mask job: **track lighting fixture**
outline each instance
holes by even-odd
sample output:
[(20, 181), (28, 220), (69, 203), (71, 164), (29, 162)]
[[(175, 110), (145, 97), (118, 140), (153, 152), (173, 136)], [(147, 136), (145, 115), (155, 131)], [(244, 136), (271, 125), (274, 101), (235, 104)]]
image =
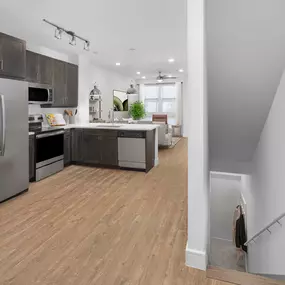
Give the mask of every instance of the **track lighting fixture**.
[(71, 38), (69, 43), (71, 44), (69, 45), (75, 46), (76, 44), (76, 39), (78, 39), (84, 42), (84, 50), (89, 51), (90, 49), (90, 41), (86, 39), (79, 36), (72, 31), (67, 30), (45, 19), (43, 19), (43, 21), (52, 26), (56, 28), (55, 33), (55, 38), (60, 39), (62, 38), (62, 34), (64, 33), (70, 36)]

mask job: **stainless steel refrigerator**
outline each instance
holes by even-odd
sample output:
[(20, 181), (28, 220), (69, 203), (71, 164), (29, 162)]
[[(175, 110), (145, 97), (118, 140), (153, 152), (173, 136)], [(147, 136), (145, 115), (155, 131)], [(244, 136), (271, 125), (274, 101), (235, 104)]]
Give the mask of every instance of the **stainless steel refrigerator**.
[(27, 82), (7, 79), (0, 79), (0, 202), (10, 198), (24, 191), (28, 190), (29, 184), (29, 141), (28, 118), (28, 86)]

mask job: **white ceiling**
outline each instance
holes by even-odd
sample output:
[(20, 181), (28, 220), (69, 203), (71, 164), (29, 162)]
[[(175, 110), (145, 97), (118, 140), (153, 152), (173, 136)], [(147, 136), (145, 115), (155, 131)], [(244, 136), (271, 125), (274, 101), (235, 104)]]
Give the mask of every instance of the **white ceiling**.
[[(92, 60), (96, 63), (118, 71), (127, 75), (135, 77), (137, 70), (148, 77), (156, 75), (156, 70), (161, 70), (166, 73), (177, 74), (177, 69), (181, 68), (186, 69), (186, 0), (83, 0), (79, 1), (61, 0), (27, 0), (23, 1), (15, 0), (1, 0), (0, 5), (0, 27), (1, 31), (20, 37), (31, 43), (71, 54), (82, 53), (82, 46), (78, 43), (76, 47), (69, 46), (68, 39), (57, 41), (54, 37), (54, 29), (41, 21), (44, 18), (76, 33), (81, 36), (90, 40), (92, 50), (89, 54)], [(167, 60), (171, 57), (175, 58), (175, 63), (169, 64)], [(115, 66), (115, 62), (121, 62), (120, 68)], [(134, 52), (129, 51), (130, 48), (136, 48)], [(94, 51), (99, 53), (97, 55), (93, 54)]]
[(209, 135), (211, 162), (216, 165), (220, 162), (228, 162), (219, 164), (219, 170), (228, 171), (223, 165), (229, 166), (231, 162), (241, 163), (250, 161), (256, 148), (264, 125), (285, 66), (285, 0), (241, 0), (237, 1), (231, 0), (207, 0), (207, 42), (208, 70), (209, 114)]

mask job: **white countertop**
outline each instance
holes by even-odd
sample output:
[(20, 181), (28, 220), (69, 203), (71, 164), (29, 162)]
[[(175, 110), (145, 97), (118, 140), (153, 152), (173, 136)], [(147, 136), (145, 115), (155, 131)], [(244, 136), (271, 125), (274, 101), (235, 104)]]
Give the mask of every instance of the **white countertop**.
[(153, 124), (117, 124), (115, 123), (113, 127), (111, 123), (90, 123), (88, 124), (70, 124), (65, 126), (57, 127), (59, 128), (70, 129), (74, 128), (93, 129), (100, 129), (109, 130), (107, 129), (114, 130), (124, 130), (143, 131), (147, 131), (156, 129), (160, 126), (159, 125)]

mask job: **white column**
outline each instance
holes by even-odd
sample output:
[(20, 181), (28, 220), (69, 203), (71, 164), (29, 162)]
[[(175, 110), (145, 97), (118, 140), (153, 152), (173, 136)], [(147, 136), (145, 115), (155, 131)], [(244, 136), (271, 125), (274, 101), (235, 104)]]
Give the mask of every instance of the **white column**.
[(188, 0), (187, 15), (187, 41), (188, 45), (187, 49), (188, 57), (188, 101), (187, 99), (189, 117), (188, 128), (188, 241), (186, 251), (186, 264), (192, 267), (205, 270), (208, 262), (207, 254), (208, 234), (208, 198), (209, 194), (208, 190), (209, 180), (208, 157), (208, 126), (206, 76), (205, 47), (205, 0)]

